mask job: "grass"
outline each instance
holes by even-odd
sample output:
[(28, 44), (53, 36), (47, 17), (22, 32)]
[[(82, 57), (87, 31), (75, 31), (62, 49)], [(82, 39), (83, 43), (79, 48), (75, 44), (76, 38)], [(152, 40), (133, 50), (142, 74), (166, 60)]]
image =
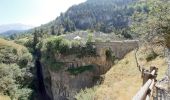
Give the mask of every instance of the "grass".
[(0, 100), (11, 100), (8, 96), (0, 95)]
[[(91, 99), (84, 99), (80, 98), (76, 100), (131, 100), (132, 98), (140, 88), (142, 85), (142, 81), (141, 74), (136, 66), (135, 57), (135, 53), (136, 52), (132, 51), (124, 57), (125, 58), (117, 62), (105, 75), (105, 78), (102, 84), (97, 87), (98, 88), (94, 90), (93, 93), (89, 92), (89, 93), (87, 92), (92, 90), (92, 88), (88, 89), (85, 90), (85, 92), (81, 92), (78, 94), (76, 94), (80, 97), (83, 97), (87, 95), (87, 97), (95, 97)], [(146, 46), (144, 46), (140, 48), (138, 52), (138, 58), (140, 65), (146, 67), (144, 68), (149, 69), (150, 66), (155, 66), (159, 69), (157, 78), (158, 80), (162, 78), (165, 74), (167, 67), (166, 60), (167, 59), (162, 56), (163, 52), (163, 48), (161, 47), (154, 47), (154, 51), (160, 56), (158, 56), (150, 61), (147, 61), (147, 56), (150, 51), (150, 48)], [(92, 94), (91, 95), (91, 96), (88, 95)]]
[(27, 48), (21, 45), (17, 44), (12, 41), (8, 41), (4, 39), (0, 38), (0, 46), (8, 46), (12, 47), (18, 51), (18, 55), (20, 55), (24, 52), (23, 51), (27, 50)]
[(134, 55), (134, 52), (130, 52), (125, 58), (120, 61), (115, 65), (106, 73), (105, 78), (105, 79), (102, 85), (97, 89), (95, 99), (98, 100), (130, 100), (132, 97), (137, 91), (141, 85), (142, 83), (140, 72), (138, 70), (136, 66)]
[(88, 65), (86, 66), (81, 66), (77, 68), (69, 68), (67, 71), (74, 75), (77, 75), (86, 71), (92, 70), (93, 69), (93, 65)]
[[(132, 98), (135, 94), (140, 88), (142, 84), (141, 74), (138, 70), (136, 66), (134, 55), (134, 51), (131, 52), (125, 56), (125, 58), (121, 60), (115, 65), (106, 73), (104, 81), (102, 85), (97, 89), (95, 97), (95, 100), (131, 100)], [(167, 65), (164, 57), (158, 57), (149, 62), (147, 62), (146, 58), (147, 52), (146, 47), (141, 47), (138, 53), (138, 56), (140, 65), (144, 66), (144, 67), (149, 69), (150, 66), (157, 66), (155, 67), (159, 68), (158, 75), (157, 79), (161, 79), (165, 74), (166, 68), (167, 70)], [(161, 49), (159, 52), (163, 52)], [(158, 49), (157, 47), (156, 49)]]

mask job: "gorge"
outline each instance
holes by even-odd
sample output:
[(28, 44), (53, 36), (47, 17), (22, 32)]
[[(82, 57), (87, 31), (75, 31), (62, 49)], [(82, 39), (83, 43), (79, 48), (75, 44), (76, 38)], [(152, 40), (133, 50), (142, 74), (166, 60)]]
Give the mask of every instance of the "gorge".
[[(37, 67), (42, 67), (42, 73), (43, 75), (38, 77), (40, 77), (40, 81), (42, 76), (43, 76), (43, 82), (41, 82), (41, 87), (45, 86), (45, 91), (47, 96), (48, 95), (51, 99), (52, 100), (72, 100), (76, 99), (74, 97), (78, 91), (79, 92), (82, 89), (96, 85), (98, 81), (99, 83), (102, 81), (102, 77), (99, 77), (104, 74), (110, 69), (113, 64), (113, 62), (107, 59), (107, 56), (106, 51), (109, 50), (114, 54), (115, 58), (120, 59), (124, 57), (127, 53), (134, 49), (138, 47), (138, 41), (134, 40), (128, 40), (126, 41), (120, 41), (100, 43), (91, 43), (95, 49), (96, 51), (97, 56), (89, 56), (78, 58), (75, 54), (67, 55), (57, 54), (57, 52), (53, 55), (55, 55), (55, 61), (52, 63), (56, 62), (61, 68), (57, 69), (52, 69), (50, 65), (48, 63), (50, 59), (43, 60), (43, 58), (40, 59), (40, 64), (39, 62)], [(43, 52), (42, 50), (42, 54), (43, 56)], [(38, 65), (41, 64), (41, 66)]]

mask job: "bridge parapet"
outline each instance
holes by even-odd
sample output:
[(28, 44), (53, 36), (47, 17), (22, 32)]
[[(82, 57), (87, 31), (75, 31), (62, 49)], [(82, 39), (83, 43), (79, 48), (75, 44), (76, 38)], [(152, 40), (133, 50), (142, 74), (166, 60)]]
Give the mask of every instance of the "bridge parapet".
[(97, 52), (99, 55), (105, 55), (105, 51), (109, 49), (111, 49), (117, 58), (119, 58), (119, 59), (124, 57), (127, 53), (136, 48), (138, 48), (139, 41), (137, 40), (125, 40), (123, 41), (119, 41), (105, 42), (92, 42), (92, 44), (96, 46)]

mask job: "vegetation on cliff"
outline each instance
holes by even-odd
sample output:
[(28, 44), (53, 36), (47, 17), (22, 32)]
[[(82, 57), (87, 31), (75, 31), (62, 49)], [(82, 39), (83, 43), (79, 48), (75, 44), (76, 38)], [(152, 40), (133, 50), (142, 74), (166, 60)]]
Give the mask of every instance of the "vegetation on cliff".
[[(145, 1), (141, 0), (136, 4), (132, 7), (139, 7), (145, 8), (143, 10), (139, 9), (137, 9), (132, 17), (133, 17), (133, 23), (131, 28), (134, 33), (139, 37), (148, 43), (149, 43), (153, 44), (148, 46), (142, 47), (140, 48), (138, 54), (140, 64), (145, 67), (154, 66), (158, 67), (159, 68), (158, 75), (158, 79), (161, 79), (165, 75), (167, 68), (167, 66), (164, 51), (164, 47), (159, 47), (158, 45), (169, 47), (170, 41), (169, 43), (170, 38), (169, 29), (170, 29), (169, 24), (170, 26), (170, 13), (169, 0), (149, 0)], [(141, 81), (140, 76), (141, 76), (138, 71), (135, 67), (136, 65), (133, 50), (133, 52), (129, 53), (125, 58), (120, 61), (115, 65), (106, 73), (104, 82), (101, 84), (97, 90), (90, 89), (84, 90), (87, 91), (93, 90), (94, 94), (90, 94), (93, 92), (81, 92), (78, 94), (79, 98), (79, 100), (85, 100), (87, 99), (87, 95), (93, 99), (101, 100), (108, 99), (118, 100), (131, 99), (137, 91), (139, 89), (136, 87), (140, 87), (142, 82)], [(124, 92), (127, 91), (129, 92)]]
[(77, 68), (69, 68), (67, 71), (74, 75), (77, 75), (82, 73), (83, 72), (88, 71), (92, 71), (94, 66), (92, 65), (87, 65), (85, 66), (80, 66)]
[[(123, 37), (127, 39), (138, 38), (149, 43), (152, 43), (152, 45), (140, 47), (138, 55), (140, 64), (147, 67), (151, 66), (156, 64), (159, 69), (158, 74), (158, 78), (163, 77), (166, 69), (165, 57), (162, 47), (156, 47), (153, 44), (166, 46), (170, 51), (170, 0), (139, 0), (137, 3), (137, 0), (88, 0), (81, 4), (73, 6), (63, 13), (53, 21), (49, 23), (27, 32), (29, 34), (15, 35), (10, 36), (10, 39), (14, 40), (17, 43), (11, 42), (0, 38), (0, 94), (9, 96), (11, 99), (26, 100), (30, 99), (32, 93), (31, 84), (33, 76), (32, 77), (31, 69), (33, 66), (32, 62), (38, 63), (39, 71), (42, 74), (41, 62), (42, 63), (54, 71), (58, 71), (64, 66), (64, 62), (59, 58), (71, 56), (71, 55), (76, 58), (93, 57), (97, 57), (96, 49), (92, 42), (92, 41), (99, 42), (104, 41), (108, 42), (114, 40), (109, 34), (117, 34), (112, 37)], [(88, 89), (83, 90), (75, 97), (79, 100), (90, 100), (94, 99), (101, 100), (108, 99), (115, 100), (123, 100), (130, 99), (134, 95), (141, 85), (141, 81), (140, 76), (141, 76), (137, 70), (133, 51), (124, 57), (126, 58), (119, 61), (106, 73), (105, 78), (102, 84), (96, 87)], [(66, 71), (73, 75), (77, 75), (87, 71), (93, 70), (93, 65), (88, 65), (86, 66), (80, 66), (77, 68), (70, 68)], [(107, 62), (108, 61), (114, 62), (116, 58), (109, 48), (105, 53)], [(79, 36), (81, 32), (80, 30), (86, 30), (82, 32), (82, 37), (87, 39), (72, 39), (76, 36), (71, 34)], [(43, 75), (39, 75), (41, 76), (40, 82), (43, 82)], [(83, 34), (86, 32), (92, 34)], [(97, 35), (101, 35), (99, 39)], [(107, 33), (107, 35), (102, 33), (101, 32)], [(45, 85), (43, 88), (45, 92)], [(33, 57), (35, 59), (33, 62)], [(95, 38), (92, 37), (96, 36)]]
[[(167, 53), (168, 59), (168, 72), (170, 68), (170, 34), (170, 1), (168, 0), (148, 0), (144, 2), (141, 2), (141, 4), (146, 6), (148, 10), (148, 12), (141, 11), (137, 11), (134, 15), (133, 17), (134, 21), (132, 25), (133, 25), (132, 27), (133, 31), (137, 34), (140, 34), (140, 37), (144, 38), (145, 40), (146, 41), (153, 44), (156, 44), (165, 46), (168, 50), (169, 53)], [(169, 79), (170, 81), (170, 74), (168, 74)]]
[(55, 36), (57, 37), (52, 37), (48, 38), (43, 41), (39, 43), (38, 48), (40, 48), (42, 53), (42, 60), (44, 61), (48, 60), (48, 66), (49, 66), (57, 70), (57, 69), (59, 70), (64, 64), (63, 65), (62, 61), (58, 61), (58, 63), (56, 60), (58, 55), (59, 56), (64, 56), (75, 55), (75, 57), (82, 58), (84, 57), (97, 56), (96, 49), (90, 42), (88, 42), (85, 44), (84, 45), (81, 41), (77, 40), (74, 40), (70, 41), (61, 36)]
[[(96, 87), (88, 88), (79, 92), (75, 97), (79, 100), (92, 100), (94, 99), (99, 100), (103, 100), (107, 98), (111, 100), (123, 100), (127, 99), (128, 100), (132, 98), (137, 91), (138, 91), (142, 84), (142, 80), (141, 75), (136, 66), (135, 56), (135, 50), (126, 55), (124, 58), (113, 65), (111, 69), (104, 75), (105, 77), (102, 83)], [(159, 69), (158, 74), (158, 80), (162, 78), (165, 74), (167, 69), (166, 57), (164, 55), (164, 48), (161, 46), (159, 46), (155, 45), (151, 47), (151, 45), (142, 45), (144, 46), (140, 47), (138, 52), (137, 55), (139, 62), (140, 65), (146, 67), (144, 68), (149, 69), (150, 66), (154, 66), (156, 63), (156, 67), (160, 68)], [(158, 55), (157, 57), (148, 62), (147, 59), (147, 57), (151, 54), (152, 50)]]
[(30, 70), (32, 66), (32, 56), (25, 47), (3, 39), (0, 39), (0, 81), (0, 94), (9, 96), (12, 99), (26, 100), (31, 97), (32, 91), (30, 87), (32, 80), (32, 74), (30, 71)]

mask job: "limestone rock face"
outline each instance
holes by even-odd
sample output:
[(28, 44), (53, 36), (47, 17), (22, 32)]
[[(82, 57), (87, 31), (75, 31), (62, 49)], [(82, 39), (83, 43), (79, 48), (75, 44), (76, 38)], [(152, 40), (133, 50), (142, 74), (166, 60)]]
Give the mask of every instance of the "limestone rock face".
[[(45, 63), (48, 61), (41, 61), (42, 64), (45, 87), (48, 94), (54, 100), (75, 100), (74, 95), (75, 97), (76, 93), (83, 89), (87, 87), (91, 87), (95, 85), (98, 78), (99, 80), (100, 76), (106, 73), (111, 67), (112, 66), (112, 62), (111, 61), (107, 61), (106, 58), (105, 52), (108, 48), (112, 48), (111, 49), (115, 54), (117, 58), (122, 58), (127, 53), (137, 47), (137, 45), (136, 41), (132, 41), (130, 42), (125, 42), (127, 43), (121, 42), (109, 43), (93, 44), (97, 46), (96, 47), (98, 54), (98, 56), (88, 57), (79, 58), (74, 55), (65, 56), (56, 54), (55, 57), (56, 62), (59, 61), (64, 63), (64, 64), (61, 69), (57, 71), (50, 69), (50, 66)], [(78, 68), (87, 65), (93, 65), (93, 69), (91, 70), (87, 70), (83, 72), (76, 75), (73, 74), (68, 71), (69, 68)]]
[[(96, 83), (96, 78), (97, 78), (101, 75), (107, 72), (110, 68), (112, 64), (111, 62), (106, 61), (105, 56), (102, 60), (102, 57), (89, 57), (81, 59), (74, 59), (74, 62), (71, 62), (72, 61), (70, 57), (70, 62), (67, 62), (69, 57), (66, 59), (62, 61), (65, 61), (65, 65), (63, 66), (64, 68), (58, 71), (51, 70), (51, 69), (46, 66), (43, 66), (43, 70), (46, 89), (47, 93), (55, 100), (74, 100), (74, 97), (76, 93), (82, 89), (86, 88), (87, 87), (91, 87), (95, 85)], [(85, 65), (93, 64), (94, 66), (93, 70), (89, 71), (86, 71), (76, 75), (74, 75), (67, 71), (69, 67), (69, 64), (74, 65), (72, 66), (77, 67)], [(63, 60), (65, 58), (64, 56)]]

